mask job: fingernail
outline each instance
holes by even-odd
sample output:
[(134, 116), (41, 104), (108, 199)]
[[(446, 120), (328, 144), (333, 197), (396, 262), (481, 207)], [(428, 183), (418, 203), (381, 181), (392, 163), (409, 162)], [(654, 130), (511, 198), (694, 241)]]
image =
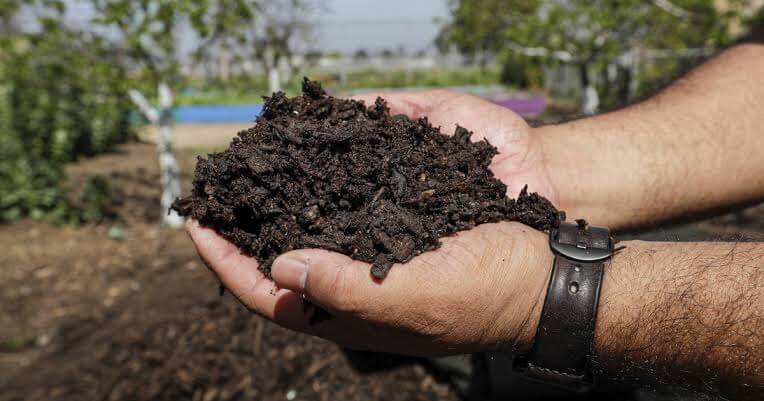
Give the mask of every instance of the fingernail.
[(299, 259), (286, 255), (277, 258), (274, 262), (271, 269), (271, 273), (274, 280), (279, 286), (293, 290), (304, 291), (308, 272), (308, 265), (301, 259)]

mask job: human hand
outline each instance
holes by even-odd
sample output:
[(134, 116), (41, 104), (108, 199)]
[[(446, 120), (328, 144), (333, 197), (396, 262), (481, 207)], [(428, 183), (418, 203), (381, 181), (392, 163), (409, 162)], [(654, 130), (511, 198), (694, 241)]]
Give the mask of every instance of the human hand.
[[(496, 347), (509, 348), (525, 348), (534, 336), (552, 262), (545, 235), (518, 223), (485, 224), (443, 239), (442, 248), (419, 255), (404, 265), (393, 269), (381, 283), (369, 276), (369, 266), (343, 255), (322, 250), (296, 250), (280, 256), (272, 265), (273, 282), (262, 275), (255, 260), (241, 254), (237, 248), (210, 230), (191, 222), (188, 229), (200, 255), (228, 289), (249, 309), (286, 327), (327, 338), (346, 347), (418, 355), (436, 355), (472, 352)], [(526, 123), (511, 111), (471, 96), (443, 91), (383, 94), (393, 114), (406, 114), (414, 118), (425, 116), (451, 134), (457, 123), (475, 132), (474, 140), (485, 138), (500, 150), (490, 166), (496, 176), (508, 185), (509, 196), (515, 196), (524, 185), (554, 200), (553, 192), (542, 166), (541, 152)], [(335, 318), (310, 325), (312, 310), (307, 307), (302, 295), (313, 303), (330, 312)], [(363, 100), (370, 104), (377, 96), (364, 96)]]
[[(369, 265), (344, 255), (323, 250), (295, 250), (279, 256), (272, 265), (273, 282), (263, 275), (256, 260), (240, 253), (238, 248), (211, 230), (189, 220), (187, 229), (201, 257), (233, 295), (250, 310), (287, 328), (326, 338), (347, 348), (423, 356), (458, 354), (492, 349), (523, 350), (528, 347), (535, 332), (553, 259), (545, 235), (519, 223), (497, 223), (485, 224), (443, 239), (442, 248), (421, 254), (404, 265), (393, 268), (382, 282), (372, 279)], [(314, 308), (306, 307), (305, 299), (329, 312), (333, 318), (311, 324)]]

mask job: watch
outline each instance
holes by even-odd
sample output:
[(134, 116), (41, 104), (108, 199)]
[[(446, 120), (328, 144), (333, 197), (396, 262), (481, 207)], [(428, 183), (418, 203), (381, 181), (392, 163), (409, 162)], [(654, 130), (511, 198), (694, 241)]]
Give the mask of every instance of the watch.
[(560, 386), (579, 392), (586, 392), (594, 385), (590, 367), (590, 361), (597, 310), (604, 266), (614, 253), (614, 242), (607, 228), (591, 227), (583, 220), (577, 220), (577, 224), (562, 223), (549, 231), (549, 245), (555, 256), (551, 277), (534, 341), (528, 354), (514, 359), (514, 368), (529, 378)]

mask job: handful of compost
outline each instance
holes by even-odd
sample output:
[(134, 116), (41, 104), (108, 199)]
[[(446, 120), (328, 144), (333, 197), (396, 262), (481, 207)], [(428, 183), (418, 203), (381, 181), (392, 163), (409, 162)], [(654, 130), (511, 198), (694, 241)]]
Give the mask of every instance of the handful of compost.
[(457, 125), (453, 136), (444, 135), (425, 118), (413, 120), (403, 115), (391, 116), (384, 100), (379, 98), (369, 108), (361, 101), (335, 98), (327, 95), (319, 83), (305, 78), (302, 96), (291, 98), (279, 91), (266, 99), (262, 115), (257, 118), (255, 126), (238, 134), (227, 150), (198, 159), (192, 193), (175, 201), (172, 207), (182, 215), (191, 217), (211, 228), (259, 261), (259, 268), (269, 277), (272, 262), (278, 255), (294, 249), (321, 248), (345, 254), (355, 259), (372, 263), (371, 274), (383, 279), (394, 263), (404, 263), (420, 253), (440, 247), (439, 238), (489, 222), (518, 221), (540, 230), (556, 226), (565, 217), (547, 199), (524, 189), (516, 200), (507, 197), (505, 184), (495, 178), (488, 166), (498, 150), (486, 141), (470, 142), (471, 132)]

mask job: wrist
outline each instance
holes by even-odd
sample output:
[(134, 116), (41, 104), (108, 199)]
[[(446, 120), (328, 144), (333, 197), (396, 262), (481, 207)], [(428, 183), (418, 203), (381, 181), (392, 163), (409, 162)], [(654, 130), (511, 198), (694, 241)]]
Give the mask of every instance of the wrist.
[(496, 325), (498, 329), (497, 338), (493, 346), (513, 353), (526, 352), (532, 344), (541, 314), (554, 258), (548, 244), (548, 235), (517, 223), (512, 223), (520, 228), (519, 232), (511, 239), (512, 247), (510, 258), (501, 263), (507, 263), (518, 274), (512, 274), (510, 282), (504, 281), (504, 286), (515, 290), (508, 291), (503, 301), (504, 306), (500, 315), (496, 321)]
[[(585, 215), (585, 209), (591, 209), (593, 191), (588, 184), (591, 180), (591, 175), (581, 171), (583, 157), (571, 157), (571, 155), (588, 155), (590, 151), (584, 150), (576, 140), (570, 141), (576, 133), (569, 129), (565, 123), (558, 125), (549, 125), (533, 128), (532, 136), (537, 141), (550, 185), (553, 189), (555, 196), (555, 205), (559, 210), (564, 210), (569, 218), (577, 218)], [(587, 215), (588, 220), (592, 219)]]
[(555, 206), (559, 209), (565, 211), (569, 221), (584, 217), (591, 225), (607, 227), (614, 231), (634, 222), (630, 216), (634, 209), (626, 203), (629, 199), (618, 199), (622, 193), (628, 194), (631, 190), (622, 179), (614, 179), (613, 175), (618, 174), (619, 162), (608, 161), (607, 137), (599, 135), (600, 126), (595, 117), (571, 122), (534, 128), (533, 136), (537, 139), (549, 181), (556, 195)]

